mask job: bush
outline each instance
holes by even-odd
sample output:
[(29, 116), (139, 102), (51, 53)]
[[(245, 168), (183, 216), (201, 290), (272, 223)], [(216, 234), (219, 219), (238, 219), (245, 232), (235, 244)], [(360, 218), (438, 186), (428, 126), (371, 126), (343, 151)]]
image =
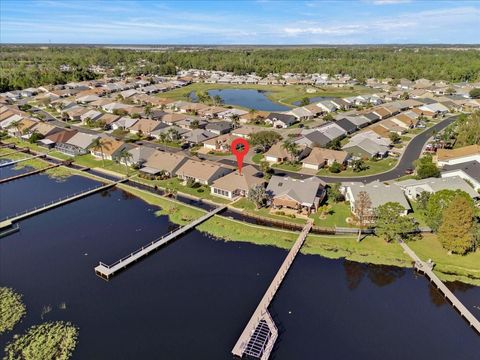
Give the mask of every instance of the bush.
[(69, 359), (76, 346), (78, 334), (78, 329), (70, 323), (58, 321), (60, 322), (47, 323), (30, 327), (27, 332), (23, 335), (15, 337), (13, 341), (6, 346), (5, 351), (6, 356), (3, 358), (6, 360), (22, 359), (27, 360), (65, 360)]
[(276, 211), (275, 213), (276, 215), (280, 215), (284, 216), (285, 214), (285, 212), (283, 211)]
[(21, 299), (22, 297), (21, 295), (16, 293), (13, 289), (5, 287), (0, 287), (0, 313), (1, 317), (0, 326), (0, 334), (11, 330), (26, 313), (26, 309)]

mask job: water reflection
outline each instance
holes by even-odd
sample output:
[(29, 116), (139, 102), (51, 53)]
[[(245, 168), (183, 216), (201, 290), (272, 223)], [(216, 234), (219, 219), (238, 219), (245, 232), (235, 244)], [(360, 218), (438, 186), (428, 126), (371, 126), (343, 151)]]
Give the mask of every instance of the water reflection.
[(405, 275), (405, 269), (397, 267), (380, 265), (372, 266), (368, 264), (363, 264), (345, 260), (343, 264), (346, 277), (345, 278), (347, 286), (350, 290), (355, 290), (360, 284), (364, 277), (367, 277), (371, 282), (380, 287), (383, 287), (391, 284)]

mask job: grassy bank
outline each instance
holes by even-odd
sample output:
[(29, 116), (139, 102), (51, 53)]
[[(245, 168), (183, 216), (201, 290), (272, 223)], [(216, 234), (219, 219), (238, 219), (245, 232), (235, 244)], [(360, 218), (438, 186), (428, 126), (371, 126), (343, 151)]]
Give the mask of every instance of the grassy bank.
[[(200, 92), (205, 92), (210, 90), (229, 89), (249, 89), (265, 91), (268, 98), (273, 101), (286, 105), (293, 106), (294, 102), (299, 101), (306, 97), (311, 98), (322, 96), (325, 97), (347, 97), (372, 92), (372, 90), (364, 87), (358, 86), (353, 87), (353, 90), (346, 88), (324, 87), (305, 86), (293, 85), (284, 86), (272, 85), (242, 84), (217, 84), (195, 83), (185, 87), (159, 94), (163, 98), (171, 98), (177, 100), (189, 100), (188, 95), (191, 91)], [(305, 90), (314, 88), (316, 89), (316, 93), (309, 93)]]
[[(388, 243), (376, 236), (368, 236), (360, 242), (356, 242), (356, 236), (331, 236), (309, 235), (301, 251), (303, 254), (318, 255), (328, 258), (337, 259), (343, 258), (353, 261), (381, 265), (390, 265), (404, 267), (411, 267), (411, 259), (403, 251), (397, 243)], [(424, 260), (432, 259), (436, 264), (435, 271), (442, 280), (449, 281), (457, 280), (474, 285), (480, 286), (480, 251), (465, 256), (453, 255), (448, 255), (434, 235), (427, 235), (423, 239), (409, 242), (409, 246)], [(198, 230), (227, 241), (234, 241), (247, 242), (262, 245), (274, 246), (285, 249), (290, 249), (297, 237), (298, 233), (249, 224), (220, 216), (215, 216), (197, 227)], [(202, 215), (204, 211), (189, 206), (121, 183), (118, 187), (125, 190), (151, 204), (162, 207), (158, 214), (168, 215), (171, 222), (182, 225)]]
[(161, 196), (150, 193), (144, 190), (138, 189), (128, 185), (122, 184), (118, 184), (117, 187), (138, 197), (149, 204), (158, 206), (162, 209), (157, 212), (158, 215), (167, 215), (172, 223), (180, 225), (184, 225), (193, 220), (201, 216), (205, 213), (203, 210), (197, 209)]
[[(36, 159), (31, 159), (15, 164), (14, 167), (15, 170), (20, 170), (27, 167), (37, 170), (50, 166), (51, 164), (39, 158), (34, 158)], [(68, 168), (63, 166), (58, 167), (47, 170), (41, 174), (44, 174), (52, 178), (59, 179), (63, 179), (67, 178), (72, 175), (72, 171)], [(12, 161), (24, 159), (33, 155), (19, 152), (14, 154), (4, 156), (3, 159), (7, 158)], [(0, 149), (0, 156), (7, 154), (14, 150)]]

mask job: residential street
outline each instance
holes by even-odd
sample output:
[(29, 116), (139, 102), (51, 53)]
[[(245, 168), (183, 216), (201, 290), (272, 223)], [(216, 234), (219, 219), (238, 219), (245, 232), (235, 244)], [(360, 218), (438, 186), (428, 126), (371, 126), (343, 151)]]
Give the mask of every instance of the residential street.
[[(405, 175), (405, 171), (410, 168), (413, 168), (413, 162), (419, 158), (423, 148), (433, 134), (442, 130), (457, 119), (459, 115), (454, 115), (433, 126), (429, 129), (413, 138), (406, 147), (403, 155), (395, 168), (384, 173), (375, 175), (351, 177), (336, 177), (318, 176), (324, 181), (328, 183), (358, 181), (364, 182), (364, 183), (377, 180), (382, 181), (390, 181)], [(294, 178), (304, 178), (312, 176), (273, 168), (274, 175), (287, 175)], [(236, 166), (236, 161), (228, 159), (223, 159), (219, 160), (217, 156), (201, 155), (202, 158), (220, 162), (221, 163), (228, 165)]]

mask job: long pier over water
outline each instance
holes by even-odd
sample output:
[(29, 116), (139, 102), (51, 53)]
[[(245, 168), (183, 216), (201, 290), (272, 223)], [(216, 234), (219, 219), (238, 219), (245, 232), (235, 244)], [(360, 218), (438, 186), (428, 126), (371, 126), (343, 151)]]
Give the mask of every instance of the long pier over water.
[(426, 262), (422, 261), (410, 247), (404, 242), (400, 241), (401, 246), (407, 255), (411, 257), (414, 262), (415, 269), (420, 272), (424, 274), (450, 302), (452, 305), (469, 324), (472, 327), (480, 334), (480, 322), (463, 304), (448, 288), (437, 276), (432, 269), (432, 265)]
[(77, 200), (110, 188), (117, 185), (117, 184), (125, 181), (128, 179), (121, 179), (121, 180), (107, 184), (95, 187), (91, 189), (54, 201), (50, 203), (45, 204), (15, 215), (6, 218), (0, 221), (0, 230), (10, 227), (14, 223), (24, 219), (38, 214), (63, 205)]
[(282, 282), (312, 227), (312, 223), (310, 220), (305, 226), (301, 232), (295, 243), (290, 250), (260, 302), (236, 343), (232, 350), (232, 354), (240, 358), (245, 355), (264, 360), (268, 359), (278, 336), (278, 331), (269, 313), (268, 308)]
[(216, 208), (208, 213), (184, 226), (177, 229), (163, 236), (140, 248), (126, 256), (109, 265), (101, 262), (94, 269), (97, 275), (107, 280), (118, 272), (133, 264), (138, 260), (148, 255), (156, 249), (183, 234), (189, 230), (195, 227), (226, 208), (226, 205)]

